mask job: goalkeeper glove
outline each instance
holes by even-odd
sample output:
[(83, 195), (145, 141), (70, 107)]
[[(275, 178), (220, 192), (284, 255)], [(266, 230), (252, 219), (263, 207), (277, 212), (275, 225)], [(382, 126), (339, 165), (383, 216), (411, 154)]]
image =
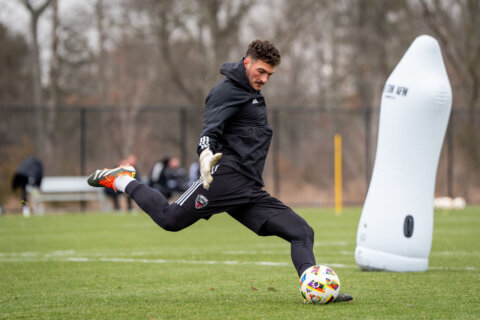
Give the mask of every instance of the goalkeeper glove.
[(202, 151), (199, 157), (200, 167), (200, 171), (201, 177), (203, 181), (203, 185), (205, 189), (209, 189), (209, 187), (213, 179), (211, 172), (212, 168), (218, 161), (222, 156), (222, 153), (219, 153), (213, 154), (212, 151), (208, 148)]

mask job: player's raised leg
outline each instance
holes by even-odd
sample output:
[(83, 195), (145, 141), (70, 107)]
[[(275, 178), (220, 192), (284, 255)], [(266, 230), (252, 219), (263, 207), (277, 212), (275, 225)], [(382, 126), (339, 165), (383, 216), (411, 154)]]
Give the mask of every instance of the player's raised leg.
[(98, 187), (104, 187), (123, 192), (127, 194), (136, 202), (138, 206), (150, 216), (155, 223), (167, 231), (179, 231), (189, 226), (200, 219), (185, 209), (175, 204), (169, 204), (167, 199), (158, 191), (134, 179), (135, 173), (134, 167), (127, 165), (111, 169), (98, 170), (88, 178), (88, 182), (91, 186)]

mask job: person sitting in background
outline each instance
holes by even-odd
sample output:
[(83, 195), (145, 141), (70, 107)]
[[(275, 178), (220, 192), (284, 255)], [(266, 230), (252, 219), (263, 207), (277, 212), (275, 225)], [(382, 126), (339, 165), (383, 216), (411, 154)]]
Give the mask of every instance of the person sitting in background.
[(160, 186), (165, 184), (161, 182), (161, 179), (163, 179), (162, 174), (163, 171), (167, 166), (170, 158), (168, 157), (163, 158), (163, 159), (156, 161), (153, 165), (149, 175), (148, 181), (148, 185), (153, 188), (161, 192), (162, 187)]
[(189, 170), (189, 177), (188, 186), (190, 186), (200, 178), (200, 165), (198, 161), (195, 161), (191, 163)]
[(185, 191), (188, 187), (188, 182), (185, 174), (185, 170), (180, 166), (180, 160), (176, 157), (168, 157), (156, 162), (153, 166), (150, 174), (149, 185), (157, 190), (161, 193), (168, 199), (176, 192), (180, 193)]

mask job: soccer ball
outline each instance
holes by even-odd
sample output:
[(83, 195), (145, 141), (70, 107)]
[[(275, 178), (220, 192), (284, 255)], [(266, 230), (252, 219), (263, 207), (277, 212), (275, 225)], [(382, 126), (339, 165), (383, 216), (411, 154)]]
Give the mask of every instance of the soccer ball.
[(306, 303), (319, 304), (326, 304), (334, 300), (337, 296), (340, 290), (340, 281), (336, 273), (330, 268), (324, 265), (314, 265), (303, 272), (299, 282), (299, 289)]

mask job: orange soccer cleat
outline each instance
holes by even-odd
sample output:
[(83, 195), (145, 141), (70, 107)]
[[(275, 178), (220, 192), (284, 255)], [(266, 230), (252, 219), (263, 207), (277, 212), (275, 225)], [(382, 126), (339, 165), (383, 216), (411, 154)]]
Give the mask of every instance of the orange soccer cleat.
[(115, 179), (119, 176), (124, 175), (128, 175), (134, 178), (136, 171), (133, 166), (127, 164), (113, 169), (109, 169), (97, 170), (93, 174), (89, 176), (88, 180), (88, 184), (94, 187), (104, 187), (112, 189), (116, 191), (114, 184)]

